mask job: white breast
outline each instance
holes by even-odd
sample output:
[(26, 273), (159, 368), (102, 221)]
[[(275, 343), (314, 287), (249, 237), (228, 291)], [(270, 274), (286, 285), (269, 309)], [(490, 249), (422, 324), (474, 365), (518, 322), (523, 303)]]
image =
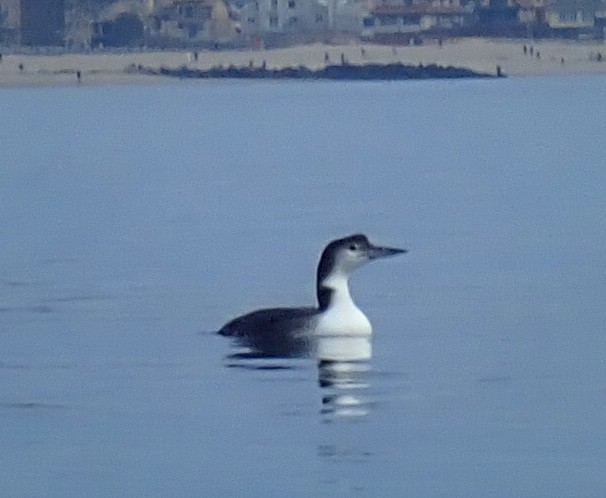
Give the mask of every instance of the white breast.
[(319, 315), (316, 328), (316, 334), (322, 336), (370, 336), (372, 332), (371, 324), (368, 319), (364, 314), (355, 304), (352, 299), (349, 291), (348, 280), (349, 274), (345, 271), (334, 271), (331, 275), (322, 282), (323, 286), (332, 290), (330, 303), (326, 310)]
[(372, 328), (368, 319), (360, 309), (356, 307), (354, 303), (350, 301), (352, 306), (331, 306), (325, 312), (320, 315), (317, 326), (316, 334), (322, 336), (333, 336), (337, 335), (352, 336), (370, 336), (372, 332)]

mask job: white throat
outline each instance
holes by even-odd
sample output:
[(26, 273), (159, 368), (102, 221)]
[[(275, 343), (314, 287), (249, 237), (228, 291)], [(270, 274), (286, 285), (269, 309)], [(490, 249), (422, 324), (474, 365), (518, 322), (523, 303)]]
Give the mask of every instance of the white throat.
[(350, 276), (344, 272), (335, 272), (322, 282), (322, 286), (331, 290), (332, 292), (328, 307), (320, 314), (317, 329), (317, 334), (327, 336), (335, 335), (342, 336), (367, 336), (371, 335), (372, 331), (371, 325), (368, 319), (364, 314), (356, 305), (350, 295), (348, 281)]

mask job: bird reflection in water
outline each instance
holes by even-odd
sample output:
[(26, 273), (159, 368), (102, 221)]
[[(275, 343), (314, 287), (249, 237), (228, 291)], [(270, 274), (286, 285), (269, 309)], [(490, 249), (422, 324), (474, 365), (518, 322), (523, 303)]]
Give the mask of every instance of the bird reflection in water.
[(227, 356), (227, 367), (251, 370), (290, 370), (298, 368), (296, 358), (313, 358), (317, 359), (318, 383), (323, 392), (321, 412), (329, 422), (332, 418), (358, 418), (366, 416), (371, 410), (372, 402), (366, 394), (370, 386), (369, 377), (371, 369), (372, 347), (370, 337), (347, 336), (343, 334), (318, 336), (312, 340), (293, 337), (286, 341), (284, 335), (279, 342), (259, 341), (258, 337), (240, 337), (235, 340), (234, 344), (239, 350)]
[(318, 360), (318, 377), (320, 387), (327, 391), (322, 398), (323, 407), (322, 414), (340, 417), (362, 417), (368, 414), (371, 406), (370, 400), (363, 394), (370, 386), (369, 382), (370, 362), (372, 355), (372, 348), (370, 337), (340, 336), (320, 336), (318, 340), (316, 355)]

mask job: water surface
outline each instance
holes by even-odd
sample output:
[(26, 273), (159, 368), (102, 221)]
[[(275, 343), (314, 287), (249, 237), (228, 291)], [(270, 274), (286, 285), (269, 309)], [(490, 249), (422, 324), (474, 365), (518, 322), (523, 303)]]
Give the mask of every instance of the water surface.
[[(505, 80), (378, 83), (210, 83), (149, 87), (61, 88), (0, 91), (2, 162), (0, 169), (0, 421), (0, 485), (9, 496), (555, 496), (603, 496), (606, 492), (606, 411), (605, 258), (606, 159), (598, 110), (606, 107), (604, 76), (559, 78), (514, 78)], [(323, 245), (333, 238), (361, 231), (380, 243), (409, 248), (409, 254), (363, 267), (352, 279), (352, 294), (374, 324), (372, 356), (362, 367), (327, 383), (314, 358), (247, 359), (214, 331), (234, 315), (263, 306), (313, 304), (315, 264)]]

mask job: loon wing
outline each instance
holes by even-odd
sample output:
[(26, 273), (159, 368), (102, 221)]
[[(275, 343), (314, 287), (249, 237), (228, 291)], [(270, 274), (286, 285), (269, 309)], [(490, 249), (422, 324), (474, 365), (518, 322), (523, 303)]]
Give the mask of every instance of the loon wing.
[(235, 338), (237, 342), (260, 353), (273, 356), (300, 356), (310, 352), (311, 346), (308, 333), (311, 329), (314, 316), (318, 313), (318, 309), (311, 307), (303, 307), (299, 308), (276, 308), (259, 310), (237, 317), (226, 324), (217, 332), (221, 335)]
[(275, 308), (258, 310), (238, 317), (230, 321), (217, 332), (221, 335), (228, 336), (240, 337), (252, 335), (272, 335), (277, 334), (282, 335), (301, 330), (306, 328), (310, 319), (318, 313), (317, 309), (310, 307), (301, 307), (297, 308)]

